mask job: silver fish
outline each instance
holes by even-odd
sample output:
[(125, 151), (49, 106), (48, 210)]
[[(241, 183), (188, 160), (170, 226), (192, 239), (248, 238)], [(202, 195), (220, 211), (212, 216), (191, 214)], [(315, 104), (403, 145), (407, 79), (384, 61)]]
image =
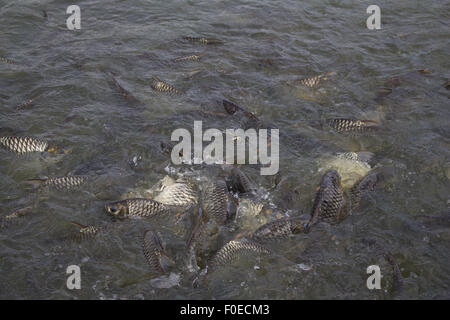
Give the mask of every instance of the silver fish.
[(232, 198), (228, 191), (226, 184), (224, 180), (219, 180), (206, 188), (203, 198), (203, 208), (206, 214), (211, 217), (219, 224), (224, 224), (228, 221), (235, 215), (236, 211), (236, 200)]
[(152, 272), (156, 274), (162, 274), (167, 272), (168, 265), (174, 263), (170, 257), (165, 253), (161, 240), (157, 234), (150, 230), (144, 232), (142, 243), (143, 252)]
[(26, 207), (17, 210), (5, 216), (0, 218), (0, 228), (5, 228), (12, 224), (17, 222), (19, 221), (18, 219), (32, 212), (32, 207)]
[(177, 94), (181, 94), (181, 91), (180, 91), (173, 86), (164, 81), (161, 80), (157, 77), (152, 75), (153, 81), (151, 85), (151, 88), (156, 91), (163, 92), (173, 93)]
[(0, 137), (0, 145), (4, 148), (10, 151), (20, 154), (35, 152), (41, 152), (48, 151), (48, 142), (38, 139), (30, 137), (4, 136), (6, 137)]
[(330, 72), (312, 77), (308, 77), (297, 80), (294, 81), (295, 84), (299, 84), (311, 88), (319, 86), (322, 82), (329, 80), (330, 76), (337, 74), (334, 72)]
[(16, 62), (10, 59), (4, 57), (0, 57), (0, 61), (5, 63), (13, 65), (17, 64)]
[(214, 38), (196, 37), (185, 36), (183, 39), (188, 41), (196, 43), (200, 43), (208, 45), (218, 44), (222, 44), (224, 43), (220, 40)]
[(47, 187), (52, 188), (59, 190), (70, 190), (74, 188), (78, 187), (82, 185), (89, 180), (89, 176), (64, 176), (66, 177), (43, 178), (29, 179), (26, 181), (33, 183), (37, 183), (40, 189)]
[(106, 211), (114, 216), (121, 218), (126, 218), (131, 216), (152, 217), (163, 214), (166, 214), (173, 211), (173, 206), (166, 205), (151, 199), (141, 198), (132, 198), (124, 200), (108, 203), (105, 206)]
[(344, 217), (345, 213), (344, 207), (345, 201), (341, 184), (341, 178), (338, 172), (335, 170), (330, 169), (325, 172), (323, 176), (320, 184), (317, 190), (313, 206), (310, 220), (304, 228), (307, 230), (320, 219), (336, 222)]
[(341, 133), (346, 132), (351, 132), (362, 133), (367, 132), (376, 131), (380, 129), (378, 122), (371, 120), (361, 120), (349, 118), (335, 118), (331, 119), (327, 119), (325, 123), (337, 132)]
[(264, 242), (277, 240), (289, 238), (291, 235), (299, 233), (304, 231), (304, 227), (307, 221), (298, 217), (290, 217), (288, 218), (283, 218), (276, 220), (270, 222), (263, 225), (251, 234), (250, 239), (257, 242)]
[(221, 266), (225, 266), (231, 264), (235, 260), (244, 255), (253, 254), (271, 254), (271, 251), (262, 245), (252, 241), (245, 238), (239, 238), (231, 241), (224, 245), (213, 257), (208, 265), (208, 270), (214, 270)]
[(192, 183), (184, 179), (175, 180), (167, 176), (163, 180), (161, 183), (161, 192), (153, 199), (159, 202), (167, 205), (182, 206), (186, 206), (193, 205), (197, 204), (198, 198), (198, 190), (196, 186)]
[(205, 54), (203, 51), (202, 53), (192, 54), (194, 55), (189, 55), (173, 59), (174, 62), (181, 62), (192, 61), (196, 61), (201, 60), (199, 59), (205, 55)]

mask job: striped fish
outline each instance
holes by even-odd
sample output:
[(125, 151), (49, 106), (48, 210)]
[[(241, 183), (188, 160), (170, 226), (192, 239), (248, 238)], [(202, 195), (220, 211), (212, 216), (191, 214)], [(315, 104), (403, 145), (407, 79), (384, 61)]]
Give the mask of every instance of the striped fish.
[(174, 208), (172, 206), (166, 205), (151, 199), (141, 198), (133, 198), (124, 200), (108, 203), (105, 206), (106, 211), (114, 216), (121, 218), (126, 218), (132, 216), (149, 217), (153, 217), (161, 214), (165, 214), (171, 212)]
[(339, 133), (348, 132), (362, 133), (376, 131), (380, 129), (378, 122), (371, 120), (361, 120), (349, 118), (334, 118), (325, 120), (327, 125), (331, 127), (335, 131)]
[(318, 86), (325, 81), (329, 80), (331, 76), (336, 74), (336, 72), (328, 72), (328, 73), (315, 76), (311, 77), (308, 77), (297, 80), (294, 81), (295, 84), (299, 84), (308, 87), (312, 88)]
[(201, 60), (199, 59), (205, 55), (205, 54), (203, 51), (202, 53), (198, 53), (181, 57), (173, 59), (174, 62), (181, 62), (192, 61), (196, 61)]
[(0, 61), (8, 64), (14, 65), (18, 64), (16, 62), (10, 59), (4, 57), (0, 57)]
[(17, 223), (21, 217), (27, 215), (32, 212), (32, 207), (26, 207), (17, 210), (5, 216), (0, 218), (0, 229), (5, 228), (14, 223)]
[(0, 138), (0, 144), (4, 149), (20, 154), (35, 152), (41, 152), (48, 151), (48, 142), (38, 139), (30, 137), (5, 136)]
[(250, 240), (246, 238), (240, 238), (231, 241), (224, 245), (213, 257), (208, 265), (208, 269), (212, 271), (222, 266), (226, 266), (230, 264), (234, 261), (243, 256), (246, 256), (250, 254), (271, 254), (271, 251), (264, 246)]
[(206, 188), (204, 195), (202, 199), (203, 203), (203, 208), (206, 214), (214, 219), (218, 224), (222, 225), (227, 223), (236, 213), (236, 205), (228, 191), (225, 181), (219, 180)]
[(66, 177), (43, 178), (28, 179), (27, 181), (29, 182), (38, 184), (40, 189), (48, 187), (49, 188), (53, 188), (57, 190), (71, 190), (82, 185), (89, 180), (89, 176), (64, 176)]
[(24, 102), (15, 108), (16, 110), (20, 110), (30, 105), (41, 96), (39, 95), (31, 99), (29, 99)]
[(192, 183), (184, 179), (174, 180), (167, 176), (163, 179), (161, 188), (161, 192), (154, 198), (154, 200), (167, 205), (180, 206), (186, 206), (193, 205), (197, 204), (198, 198), (198, 190), (196, 186)]
[(304, 231), (304, 226), (307, 221), (298, 217), (288, 217), (272, 221), (263, 225), (256, 230), (251, 234), (250, 239), (257, 242), (264, 242), (284, 239), (288, 238), (292, 235)]
[(75, 225), (80, 228), (79, 229), (78, 233), (76, 234), (74, 238), (79, 241), (84, 240), (95, 237), (100, 231), (104, 230), (104, 227), (91, 226), (87, 226), (74, 221), (70, 221), (71, 224)]
[(204, 44), (209, 45), (219, 44), (223, 44), (223, 41), (214, 38), (196, 37), (184, 36), (183, 39), (191, 42)]
[(163, 92), (173, 93), (177, 94), (181, 94), (181, 91), (180, 91), (173, 86), (161, 80), (157, 77), (156, 76), (152, 76), (153, 80), (153, 83), (151, 84), (151, 88), (156, 91)]
[(144, 233), (142, 242), (143, 252), (151, 270), (155, 274), (161, 274), (166, 273), (169, 265), (174, 264), (173, 260), (165, 253), (161, 240), (158, 235), (154, 232), (150, 230), (146, 230)]
[(343, 209), (345, 202), (341, 185), (341, 178), (339, 174), (336, 170), (330, 169), (325, 172), (323, 176), (320, 184), (317, 190), (311, 214), (311, 218), (304, 228), (307, 230), (314, 224), (320, 220), (326, 220), (335, 222), (343, 218), (345, 213)]

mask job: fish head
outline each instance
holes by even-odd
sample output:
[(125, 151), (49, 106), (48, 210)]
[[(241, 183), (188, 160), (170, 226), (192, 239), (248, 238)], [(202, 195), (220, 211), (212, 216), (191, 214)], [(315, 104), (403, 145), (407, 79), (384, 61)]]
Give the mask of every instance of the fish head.
[(115, 201), (117, 202), (113, 202), (105, 204), (105, 208), (107, 212), (108, 213), (116, 217), (121, 218), (126, 218), (128, 214), (128, 207), (126, 201)]
[(336, 169), (328, 169), (324, 174), (322, 180), (322, 185), (328, 186), (330, 184), (336, 187), (340, 186), (341, 182), (341, 177)]

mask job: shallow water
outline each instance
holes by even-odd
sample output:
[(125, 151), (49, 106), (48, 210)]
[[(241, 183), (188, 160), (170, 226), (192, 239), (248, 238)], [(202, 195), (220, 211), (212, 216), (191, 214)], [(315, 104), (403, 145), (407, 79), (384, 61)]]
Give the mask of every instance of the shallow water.
[[(32, 204), (34, 212), (15, 225), (0, 230), (0, 298), (20, 299), (321, 299), (450, 298), (449, 147), (449, 93), (442, 85), (449, 79), (449, 5), (441, 1), (380, 1), (382, 30), (367, 30), (366, 25), (368, 1), (165, 1), (129, 1), (81, 1), (81, 30), (69, 31), (66, 26), (68, 1), (0, 1), (0, 55), (18, 62), (15, 66), (0, 62), (0, 134), (30, 135), (48, 140), (71, 152), (64, 155), (15, 155), (0, 149), (0, 186), (1, 216)], [(216, 100), (225, 98), (235, 101), (294, 140), (300, 135), (321, 140), (326, 147), (296, 150), (295, 143), (281, 139), (280, 174), (289, 178), (282, 190), (274, 190), (269, 199), (284, 203), (284, 215), (308, 214), (323, 170), (322, 153), (337, 150), (374, 152), (377, 165), (392, 168), (393, 177), (362, 204), (358, 212), (338, 225), (323, 225), (315, 232), (272, 245), (272, 249), (301, 266), (290, 266), (278, 258), (245, 258), (217, 275), (208, 285), (197, 285), (196, 275), (183, 268), (185, 235), (166, 221), (141, 220), (115, 223), (104, 213), (105, 202), (143, 193), (167, 174), (168, 158), (159, 151), (160, 140), (168, 141), (174, 128), (192, 128), (194, 120), (205, 120), (205, 126), (221, 128), (238, 125), (210, 115), (206, 121), (196, 109), (217, 110)], [(382, 290), (368, 290), (366, 268), (372, 264), (381, 264), (379, 256), (364, 245), (364, 238), (375, 238), (393, 254), (403, 275), (403, 291), (393, 297)], [(140, 244), (141, 232), (150, 225), (158, 231), (177, 264), (167, 278), (156, 279), (149, 273)], [(366, 136), (344, 136), (316, 129), (305, 121), (325, 117), (352, 117), (382, 121), (384, 131)], [(86, 174), (98, 177), (92, 185), (78, 192), (35, 192), (25, 179), (47, 176), (62, 176), (70, 174)], [(77, 230), (68, 221), (97, 225), (114, 224), (118, 227), (92, 242), (75, 243), (61, 239)], [(291, 88), (285, 81), (333, 71), (338, 74), (319, 89)], [(177, 97), (159, 93), (150, 88), (152, 74), (162, 78), (186, 93)], [(73, 264), (82, 267), (82, 290), (66, 289), (66, 267)], [(224, 40), (224, 46), (206, 46), (178, 41), (183, 36), (205, 36)], [(383, 99), (376, 99), (378, 90), (388, 78), (405, 74), (399, 86)], [(134, 104), (120, 95), (109, 78), (109, 72), (142, 103)], [(243, 167), (263, 191), (271, 187), (270, 177), (260, 177), (258, 169)], [(207, 54), (198, 62), (175, 64), (171, 59), (203, 51)], [(225, 242), (240, 231), (237, 225), (224, 229), (218, 241)], [(191, 175), (202, 179), (215, 177), (205, 168), (194, 168)], [(19, 111), (15, 107), (38, 95), (35, 103)], [(295, 191), (288, 201), (282, 196)], [(47, 11), (49, 19), (44, 19), (42, 9)], [(414, 72), (426, 68), (428, 73)]]

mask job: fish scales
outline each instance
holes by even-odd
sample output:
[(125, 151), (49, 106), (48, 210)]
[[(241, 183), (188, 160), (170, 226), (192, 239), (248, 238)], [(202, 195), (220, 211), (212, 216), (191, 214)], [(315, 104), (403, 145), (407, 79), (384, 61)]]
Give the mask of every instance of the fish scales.
[(322, 82), (329, 80), (329, 76), (333, 75), (336, 73), (334, 72), (330, 72), (328, 73), (311, 77), (308, 77), (300, 79), (295, 81), (295, 83), (311, 88), (319, 86)]
[(251, 240), (258, 242), (263, 242), (277, 240), (285, 239), (289, 237), (294, 234), (301, 232), (306, 221), (297, 217), (292, 217), (288, 218), (283, 218), (276, 220), (270, 222), (265, 224), (260, 227), (250, 235)]
[(113, 215), (120, 217), (136, 216), (147, 217), (151, 217), (159, 215), (168, 213), (172, 211), (172, 206), (166, 205), (151, 199), (141, 198), (131, 198), (106, 204), (106, 210)]
[(214, 183), (213, 183), (211, 187), (207, 188), (204, 195), (203, 201), (205, 213), (213, 218), (217, 223), (221, 224), (225, 224), (229, 218), (231, 214), (228, 209), (229, 209), (228, 204), (229, 206), (230, 197), (225, 181), (220, 180)]
[(160, 80), (158, 77), (154, 76), (153, 77), (153, 83), (151, 84), (151, 88), (156, 91), (163, 92), (173, 93), (177, 94), (181, 94), (181, 91), (180, 91), (173, 86), (164, 81)]
[(35, 182), (40, 183), (40, 188), (49, 187), (54, 188), (58, 190), (69, 190), (80, 186), (84, 184), (90, 178), (87, 176), (67, 176), (63, 177), (59, 177), (39, 179), (29, 179), (28, 182)]
[(163, 184), (161, 193), (160, 193), (153, 199), (164, 204), (178, 206), (182, 206), (193, 205), (197, 203), (198, 199), (198, 190), (194, 184), (187, 181), (183, 179), (179, 179), (173, 183), (169, 182), (171, 184)]
[(0, 228), (5, 228), (13, 223), (18, 221), (18, 219), (32, 212), (32, 207), (27, 207), (16, 210), (5, 216), (0, 218)]
[(162, 262), (163, 255), (164, 253), (164, 249), (161, 240), (157, 234), (151, 230), (147, 230), (144, 234), (142, 242), (143, 253), (152, 272), (156, 274), (162, 274), (166, 272), (165, 266)]
[(325, 172), (323, 176), (319, 187), (316, 194), (312, 209), (311, 218), (306, 227), (307, 229), (319, 219), (321, 219), (335, 222), (341, 218), (343, 213), (343, 208), (345, 203), (343, 193), (341, 186), (341, 178), (339, 174), (336, 170), (330, 169)]
[(192, 61), (196, 61), (200, 60), (201, 57), (204, 56), (204, 53), (196, 53), (198, 54), (194, 54), (181, 57), (173, 59), (174, 62), (181, 62)]
[(379, 129), (378, 122), (371, 120), (362, 120), (347, 118), (334, 118), (332, 119), (327, 119), (326, 122), (331, 128), (337, 132), (341, 133), (346, 132), (352, 132), (361, 133), (375, 131)]
[(196, 43), (200, 43), (208, 45), (218, 44), (222, 44), (224, 43), (220, 40), (215, 38), (195, 37), (185, 36), (187, 37), (183, 37), (183, 39), (188, 41)]
[(245, 238), (241, 238), (239, 239), (230, 241), (221, 248), (215, 255), (212, 259), (209, 265), (211, 269), (215, 269), (220, 266), (224, 266), (228, 265), (243, 255), (247, 255), (251, 253), (262, 254), (271, 254), (271, 251), (262, 245), (252, 241)]
[(43, 152), (47, 150), (48, 146), (48, 142), (28, 136), (24, 137), (10, 136), (6, 136), (4, 137), (0, 137), (0, 145), (4, 148), (10, 151), (20, 154), (35, 152)]

